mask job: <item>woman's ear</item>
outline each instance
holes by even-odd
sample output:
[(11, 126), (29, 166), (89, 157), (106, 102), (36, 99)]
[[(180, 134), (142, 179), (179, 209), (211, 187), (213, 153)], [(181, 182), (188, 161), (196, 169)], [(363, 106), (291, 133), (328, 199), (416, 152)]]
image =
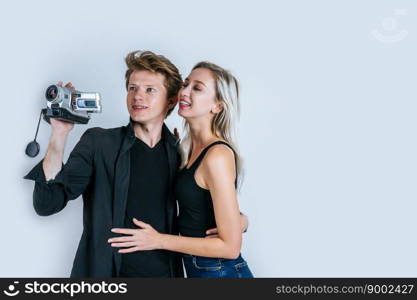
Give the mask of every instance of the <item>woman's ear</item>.
[(220, 102), (216, 102), (216, 103), (212, 109), (211, 111), (213, 114), (217, 114), (221, 112), (223, 109), (223, 104)]

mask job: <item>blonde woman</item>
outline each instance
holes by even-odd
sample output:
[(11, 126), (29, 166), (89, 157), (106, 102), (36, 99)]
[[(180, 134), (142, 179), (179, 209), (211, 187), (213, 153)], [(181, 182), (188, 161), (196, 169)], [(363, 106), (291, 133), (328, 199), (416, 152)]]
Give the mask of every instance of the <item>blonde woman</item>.
[[(179, 207), (178, 225), (181, 236), (159, 233), (149, 224), (135, 220), (142, 229), (137, 236), (137, 250), (146, 250), (163, 249), (183, 253), (183, 260), (188, 277), (234, 277), (247, 278), (253, 276), (246, 262), (240, 254), (242, 239), (241, 221), (236, 193), (237, 184), (241, 171), (240, 157), (233, 139), (234, 124), (239, 112), (238, 91), (238, 83), (235, 77), (226, 70), (210, 62), (200, 62), (192, 70), (179, 92), (179, 115), (185, 119), (185, 136), (180, 146), (182, 159), (182, 164), (178, 173), (175, 185), (175, 192)], [(207, 230), (214, 227), (218, 230), (217, 235), (205, 239)]]

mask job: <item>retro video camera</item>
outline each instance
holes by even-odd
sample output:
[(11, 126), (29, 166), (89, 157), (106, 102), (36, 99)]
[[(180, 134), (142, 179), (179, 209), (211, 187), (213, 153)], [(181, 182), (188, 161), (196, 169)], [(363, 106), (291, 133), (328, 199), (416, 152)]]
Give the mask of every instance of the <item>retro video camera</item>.
[(69, 88), (56, 85), (52, 85), (47, 88), (45, 95), (47, 100), (47, 108), (43, 109), (42, 112), (45, 120), (50, 124), (50, 118), (55, 118), (72, 123), (87, 124), (90, 119), (90, 113), (100, 113), (102, 109), (101, 102), (101, 98), (99, 93), (82, 92), (70, 89)]
[(47, 88), (45, 95), (47, 100), (47, 108), (41, 110), (34, 140), (27, 145), (25, 152), (28, 156), (33, 157), (37, 156), (40, 150), (39, 144), (36, 140), (42, 115), (45, 120), (50, 124), (50, 118), (56, 118), (68, 122), (82, 124), (87, 124), (90, 119), (90, 113), (100, 113), (102, 109), (101, 102), (101, 98), (99, 93), (94, 93), (82, 92), (70, 89), (69, 88), (56, 85), (52, 85)]

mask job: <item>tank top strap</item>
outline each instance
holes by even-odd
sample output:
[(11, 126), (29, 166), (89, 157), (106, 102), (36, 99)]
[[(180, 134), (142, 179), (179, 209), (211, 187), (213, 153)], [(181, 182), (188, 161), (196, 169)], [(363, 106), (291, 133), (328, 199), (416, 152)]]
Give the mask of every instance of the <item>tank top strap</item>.
[[(192, 172), (195, 172), (198, 167), (203, 159), (208, 150), (212, 147), (216, 145), (221, 144), (225, 145), (230, 148), (233, 152), (235, 154), (233, 147), (231, 147), (228, 143), (221, 141), (216, 141), (209, 145), (205, 148), (203, 150), (197, 158), (189, 168), (189, 170), (192, 170)], [(237, 166), (236, 157), (235, 160), (236, 175), (235, 182), (235, 187), (237, 187)]]
[(190, 167), (189, 169), (194, 169), (194, 171), (196, 170), (205, 156), (205, 155), (211, 147), (212, 147), (219, 144), (223, 144), (227, 146), (234, 151), (232, 147), (227, 143), (222, 141), (217, 141), (210, 144), (204, 148), (197, 158)]

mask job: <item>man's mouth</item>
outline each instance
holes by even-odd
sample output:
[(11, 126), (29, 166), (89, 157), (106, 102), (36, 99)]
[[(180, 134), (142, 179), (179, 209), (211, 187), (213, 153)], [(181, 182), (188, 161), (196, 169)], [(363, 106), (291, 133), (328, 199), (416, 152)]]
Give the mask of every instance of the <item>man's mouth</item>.
[(143, 110), (149, 108), (147, 106), (141, 105), (132, 105), (132, 108), (135, 110)]

